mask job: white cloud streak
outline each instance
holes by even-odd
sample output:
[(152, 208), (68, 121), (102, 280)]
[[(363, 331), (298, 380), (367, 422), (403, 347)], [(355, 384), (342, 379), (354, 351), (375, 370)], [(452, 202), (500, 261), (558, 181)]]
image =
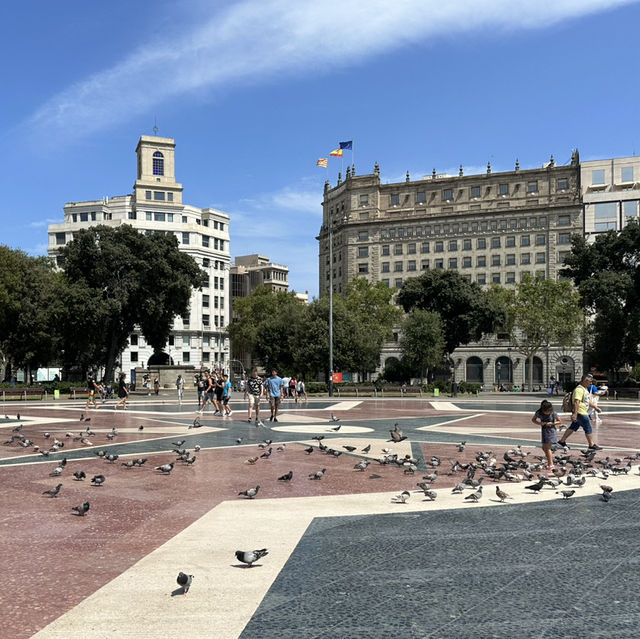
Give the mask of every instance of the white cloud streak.
[(241, 83), (277, 81), (283, 74), (322, 73), (419, 42), (424, 43), (437, 37), (476, 31), (507, 31), (542, 28), (566, 20), (632, 3), (636, 0), (434, 0), (298, 0), (244, 0), (214, 13), (204, 20), (198, 15), (198, 23), (173, 36), (172, 40), (154, 38), (130, 53), (119, 63), (65, 89), (39, 108), (28, 123), (37, 130), (47, 129), (48, 136), (78, 137), (113, 126), (168, 100), (199, 91), (215, 92)]

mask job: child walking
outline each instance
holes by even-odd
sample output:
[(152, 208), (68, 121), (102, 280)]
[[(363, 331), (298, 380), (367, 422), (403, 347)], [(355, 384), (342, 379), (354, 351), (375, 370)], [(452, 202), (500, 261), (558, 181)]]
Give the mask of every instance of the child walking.
[(562, 423), (556, 412), (553, 409), (553, 405), (547, 400), (543, 400), (540, 407), (535, 413), (531, 420), (535, 424), (541, 425), (541, 436), (542, 448), (546, 457), (547, 463), (546, 467), (548, 471), (554, 469), (552, 453), (552, 446), (558, 443), (557, 432), (556, 426)]

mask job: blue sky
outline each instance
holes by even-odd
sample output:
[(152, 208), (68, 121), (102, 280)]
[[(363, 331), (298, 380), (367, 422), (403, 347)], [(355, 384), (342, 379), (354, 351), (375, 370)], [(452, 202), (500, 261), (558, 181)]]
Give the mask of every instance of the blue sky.
[[(140, 134), (151, 134), (155, 119), (161, 135), (177, 139), (177, 177), (184, 185), (184, 202), (202, 207), (211, 206), (229, 212), (232, 255), (260, 252), (290, 267), (291, 287), (317, 295), (317, 244), (325, 170), (314, 165), (342, 140), (354, 139), (356, 172), (369, 174), (378, 160), (383, 182), (400, 181), (408, 169), (415, 179), (433, 170), (453, 172), (462, 163), (468, 173), (482, 170), (490, 159), (494, 170), (509, 170), (518, 156), (523, 168), (541, 165), (552, 153), (560, 164), (568, 161), (575, 146), (584, 160), (640, 153), (637, 26), (640, 22), (639, 0), (297, 0), (246, 0), (240, 3), (209, 0), (112, 0), (107, 3), (35, 0), (1, 3), (3, 97), (0, 123), (2, 208), (1, 243), (36, 254), (45, 254), (47, 223), (61, 221), (63, 203), (131, 192), (136, 170), (134, 149)], [(341, 161), (332, 159), (328, 177), (335, 184)]]

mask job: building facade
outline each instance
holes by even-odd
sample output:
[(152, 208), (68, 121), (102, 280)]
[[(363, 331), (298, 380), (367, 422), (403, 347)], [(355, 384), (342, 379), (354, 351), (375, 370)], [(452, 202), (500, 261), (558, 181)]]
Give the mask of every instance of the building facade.
[[(405, 182), (382, 184), (377, 163), (372, 174), (357, 176), (354, 167), (349, 167), (344, 182), (340, 175), (337, 186), (324, 185), (323, 222), (319, 235), (319, 291), (327, 292), (332, 280), (335, 292), (342, 292), (349, 281), (360, 276), (399, 289), (405, 280), (429, 269), (456, 269), (467, 279), (483, 286), (494, 283), (512, 287), (526, 275), (557, 278), (574, 233), (583, 233), (583, 210), (581, 197), (579, 156), (575, 151), (568, 166), (558, 166), (552, 158), (542, 168), (521, 170), (517, 161), (513, 171), (493, 173), (489, 164), (486, 173), (466, 176), (461, 166), (458, 176), (434, 173), (414, 181), (407, 172)], [(479, 342), (460, 347), (452, 354), (454, 379), (481, 382), (489, 386), (499, 384), (523, 386), (527, 372), (523, 356), (513, 351), (506, 336), (493, 335)], [(534, 383), (545, 384), (550, 377), (573, 379), (582, 373), (582, 348), (578, 345), (568, 351), (552, 348), (534, 357)], [(382, 368), (389, 357), (398, 357), (398, 350), (390, 343), (383, 351)], [(330, 236), (334, 240), (330, 252)]]
[(137, 146), (137, 175), (132, 194), (97, 200), (67, 203), (64, 207), (64, 221), (48, 226), (48, 254), (56, 259), (59, 248), (70, 242), (78, 231), (93, 225), (102, 224), (114, 227), (127, 224), (146, 234), (159, 233), (174, 233), (178, 239), (180, 250), (192, 256), (206, 273), (209, 280), (204, 288), (193, 292), (188, 316), (175, 319), (164, 353), (155, 355), (139, 330), (134, 330), (130, 337), (128, 346), (121, 355), (120, 367), (128, 376), (132, 370), (164, 364), (211, 368), (228, 371), (230, 350), (226, 327), (229, 323), (230, 311), (228, 304), (230, 260), (229, 216), (224, 212), (209, 208), (203, 209), (183, 203), (183, 187), (175, 178), (175, 141), (169, 137), (141, 136)]

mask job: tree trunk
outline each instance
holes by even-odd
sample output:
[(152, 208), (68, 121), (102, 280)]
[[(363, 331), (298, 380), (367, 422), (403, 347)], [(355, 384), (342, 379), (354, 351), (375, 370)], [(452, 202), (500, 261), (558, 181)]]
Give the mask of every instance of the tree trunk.
[(107, 358), (105, 364), (105, 369), (103, 379), (108, 382), (113, 382), (113, 373), (115, 365), (116, 358), (118, 354), (117, 351), (117, 339), (115, 333), (112, 333), (111, 343), (107, 354)]
[(533, 392), (533, 362), (534, 354), (532, 353), (529, 357), (528, 359), (529, 363), (529, 371), (528, 380), (529, 392)]

